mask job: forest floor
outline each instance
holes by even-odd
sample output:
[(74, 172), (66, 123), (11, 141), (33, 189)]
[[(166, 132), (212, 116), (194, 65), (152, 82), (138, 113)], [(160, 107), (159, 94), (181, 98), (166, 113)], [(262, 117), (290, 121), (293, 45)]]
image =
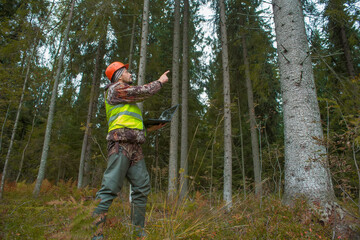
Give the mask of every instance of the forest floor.
[[(218, 193), (210, 202), (209, 196), (200, 192), (196, 192), (183, 203), (166, 202), (166, 193), (151, 193), (148, 200), (146, 220), (146, 231), (148, 235), (147, 239), (269, 239), (331, 239), (332, 235), (331, 227), (323, 224), (318, 217), (309, 212), (304, 201), (299, 200), (295, 207), (291, 208), (282, 204), (280, 198), (274, 195), (264, 196), (261, 202), (252, 195), (248, 196), (245, 200), (241, 195), (234, 196), (232, 211), (227, 213), (221, 200), (221, 193)], [(45, 180), (39, 197), (35, 199), (31, 196), (35, 184), (17, 183), (10, 183), (5, 186), (3, 198), (0, 202), (0, 239), (90, 239), (92, 232), (90, 227), (92, 220), (90, 216), (96, 205), (94, 198), (97, 189), (86, 188), (79, 191), (76, 187), (76, 182), (61, 182), (55, 186)], [(115, 199), (109, 212), (104, 233), (108, 239), (137, 239), (131, 234), (130, 217), (129, 219), (130, 207), (126, 190), (119, 197)]]

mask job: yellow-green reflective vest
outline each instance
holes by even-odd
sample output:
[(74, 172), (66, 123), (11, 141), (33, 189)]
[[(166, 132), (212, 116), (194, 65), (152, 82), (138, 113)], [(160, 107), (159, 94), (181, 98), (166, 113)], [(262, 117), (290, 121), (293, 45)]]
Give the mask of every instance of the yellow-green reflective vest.
[(136, 103), (121, 104), (115, 105), (108, 104), (107, 100), (105, 99), (106, 114), (108, 123), (108, 132), (109, 132), (115, 129), (123, 128), (127, 128), (143, 130), (144, 128), (142, 115), (140, 110)]

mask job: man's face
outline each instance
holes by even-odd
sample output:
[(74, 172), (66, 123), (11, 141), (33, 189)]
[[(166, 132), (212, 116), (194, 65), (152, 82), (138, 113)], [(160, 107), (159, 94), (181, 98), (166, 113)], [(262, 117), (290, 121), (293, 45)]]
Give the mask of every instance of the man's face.
[(131, 73), (126, 70), (128, 69), (125, 69), (125, 70), (122, 75), (121, 74), (120, 81), (121, 81), (128, 84), (132, 84), (133, 82), (132, 78)]

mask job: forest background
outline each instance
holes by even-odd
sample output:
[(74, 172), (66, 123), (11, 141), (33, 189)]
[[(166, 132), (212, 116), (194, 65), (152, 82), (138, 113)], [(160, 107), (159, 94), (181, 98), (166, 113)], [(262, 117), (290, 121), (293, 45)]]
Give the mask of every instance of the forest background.
[[(224, 83), (219, 3), (203, 1), (189, 1), (189, 11), (185, 7), (185, 1), (152, 1), (147, 12), (148, 34), (144, 33), (144, 1), (95, 0), (59, 1), (44, 0), (4, 1), (0, 3), (1, 34), (0, 59), (0, 121), (1, 125), (0, 148), (0, 167), (2, 171), (1, 193), (3, 213), (14, 213), (22, 189), (24, 193), (44, 198), (30, 203), (38, 206), (51, 202), (50, 206), (79, 204), (84, 196), (92, 195), (100, 185), (107, 158), (106, 142), (107, 126), (104, 104), (103, 88), (108, 82), (104, 74), (107, 65), (114, 61), (129, 62), (131, 71), (138, 83), (147, 83), (155, 80), (166, 70), (171, 70), (170, 83), (165, 85), (161, 92), (143, 103), (144, 118), (157, 117), (165, 109), (177, 103), (182, 104), (174, 121), (158, 132), (148, 134), (147, 142), (143, 146), (146, 162), (151, 179), (152, 193), (158, 201), (174, 194), (184, 201), (193, 201), (211, 207), (221, 202), (224, 187), (226, 162), (226, 142), (224, 135), (225, 108), (223, 87)], [(226, 1), (226, 25), (227, 31), (230, 90), (232, 168), (230, 198), (235, 198), (233, 209), (253, 199), (263, 207), (279, 204), (284, 190), (284, 128), (282, 100), (271, 3), (264, 1), (235, 1)], [(356, 213), (360, 208), (360, 175), (357, 159), (360, 153), (359, 120), (359, 19), (360, 11), (359, 2), (354, 0), (303, 1), (307, 33), (324, 136), (321, 143), (325, 146), (336, 198)], [(16, 236), (8, 222), (17, 223), (7, 216), (2, 223), (9, 231), (6, 236)], [(188, 230), (193, 234), (213, 234), (207, 227)], [(205, 5), (213, 9), (211, 17), (198, 14)], [(59, 202), (45, 196), (50, 192), (54, 195), (55, 190), (63, 189), (63, 195), (56, 195)], [(302, 227), (299, 223), (299, 234), (305, 234)], [(205, 35), (204, 25), (212, 35)], [(195, 209), (187, 204), (186, 212)], [(50, 118), (53, 113), (52, 126), (48, 127)], [(143, 55), (144, 41), (147, 46)], [(235, 210), (231, 216), (238, 216)], [(175, 219), (181, 217), (178, 211)], [(187, 11), (189, 18), (184, 18)]]

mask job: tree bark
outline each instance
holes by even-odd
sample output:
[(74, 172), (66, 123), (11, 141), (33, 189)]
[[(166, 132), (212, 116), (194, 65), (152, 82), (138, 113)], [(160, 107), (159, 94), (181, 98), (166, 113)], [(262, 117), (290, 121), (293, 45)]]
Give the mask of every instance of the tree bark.
[(227, 207), (228, 212), (232, 206), (232, 151), (231, 128), (231, 113), (230, 86), (229, 66), (228, 55), (228, 50), (227, 33), (226, 26), (225, 5), (224, 0), (219, 0), (220, 8), (220, 26), (221, 36), (222, 58), (223, 80), (224, 108), (224, 182), (223, 197)]
[(283, 101), (285, 145), (285, 183), (284, 202), (290, 204), (295, 199), (301, 195), (305, 196), (312, 202), (317, 202), (321, 203), (333, 201), (335, 197), (326, 159), (326, 151), (325, 146), (319, 144), (314, 138), (323, 139), (323, 133), (320, 119), (320, 115), (315, 86), (309, 48), (306, 34), (301, 2), (296, 0), (273, 0), (273, 7), (275, 23), (276, 37), (278, 45), (278, 52), (281, 86)]
[(360, 237), (354, 230), (359, 221), (342, 209), (336, 202), (332, 181), (326, 154), (326, 147), (318, 141), (323, 139), (323, 132), (321, 124), (319, 105), (318, 105), (311, 59), (306, 33), (301, 1), (295, 0), (273, 0), (273, 7), (280, 73), (280, 79), (283, 103), (285, 154), (285, 183), (283, 200), (285, 204), (293, 205), (296, 198), (305, 197), (313, 208), (321, 214), (322, 221), (329, 222), (333, 226), (336, 237), (340, 236), (347, 239), (352, 239)]
[[(138, 77), (138, 85), (144, 85), (145, 81), (146, 60), (147, 50), (148, 27), (149, 23), (148, 18), (149, 20), (149, 0), (144, 0), (143, 12), (142, 27), (141, 41), (140, 54), (139, 68)], [(138, 105), (142, 112), (143, 110), (143, 103), (141, 102)]]
[(10, 100), (9, 103), (6, 114), (5, 115), (4, 121), (2, 126), (0, 138), (0, 152), (1, 154), (2, 146), (2, 141), (4, 129), (10, 110), (11, 102)]
[(87, 122), (85, 128), (84, 138), (83, 139), (81, 155), (79, 169), (78, 179), (78, 183), (77, 187), (80, 188), (84, 187), (83, 182), (83, 177), (85, 161), (86, 152), (87, 152), (89, 136), (91, 129), (91, 125), (92, 125), (91, 121), (94, 114), (94, 104), (96, 100), (96, 92), (97, 84), (100, 84), (100, 81), (96, 80), (100, 77), (98, 73), (101, 65), (102, 54), (101, 54), (105, 44), (104, 43), (106, 38), (106, 34), (105, 32), (105, 36), (100, 38), (96, 55), (96, 59), (94, 73), (92, 81), (92, 85), (90, 95), (89, 105), (88, 107)]
[(58, 87), (63, 61), (64, 56), (69, 33), (72, 20), (74, 7), (75, 3), (75, 0), (72, 0), (68, 22), (65, 32), (65, 36), (62, 44), (61, 51), (57, 68), (57, 71), (52, 92), (49, 109), (47, 124), (45, 134), (44, 143), (43, 147), (41, 160), (37, 178), (35, 186), (33, 193), (34, 197), (38, 197), (40, 191), (41, 185), (45, 175), (45, 170), (47, 159), (51, 134), (52, 127), (55, 108), (55, 104), (56, 100)]
[(135, 36), (136, 19), (136, 16), (133, 16), (132, 32), (131, 35), (130, 49), (129, 54), (129, 66), (128, 70), (130, 70), (132, 66), (133, 49)]
[(252, 153), (254, 170), (255, 184), (255, 196), (261, 197), (262, 193), (261, 176), (261, 167), (259, 153), (259, 147), (257, 129), (257, 125), (256, 120), (254, 103), (253, 96), (252, 84), (250, 74), (250, 70), (248, 58), (247, 53), (247, 48), (245, 36), (242, 36), (243, 58), (244, 63), (245, 67), (245, 74), (247, 91), (248, 105), (249, 109), (250, 125), (251, 139)]
[[(243, 188), (244, 197), (246, 200), (246, 181), (244, 161), (245, 161), (244, 157), (243, 136), (242, 128), (241, 111), (239, 98), (237, 99), (238, 103), (238, 110), (239, 126), (240, 132), (241, 150), (241, 164), (242, 170)], [(241, 95), (239, 94), (238, 94), (239, 96)]]
[(346, 35), (345, 29), (344, 25), (341, 25), (340, 28), (340, 32), (342, 45), (344, 52), (348, 74), (351, 78), (355, 78), (355, 72), (350, 49), (348, 39)]
[(23, 151), (19, 167), (17, 178), (16, 177), (16, 182), (18, 182), (20, 177), (23, 166), (25, 155), (27, 149), (31, 139), (35, 124), (37, 113), (37, 109), (38, 108), (34, 107), (35, 110), (32, 122), (32, 125), (31, 130), (29, 134), (28, 140), (23, 150)]
[[(180, 40), (180, 0), (175, 0), (174, 24), (173, 47), (172, 72), (172, 106), (179, 104), (179, 62)], [(178, 139), (179, 115), (177, 110), (173, 117), (171, 122), (170, 139), (169, 167), (168, 192), (168, 197), (172, 199), (175, 195), (177, 190), (177, 174), (178, 146)]]
[[(21, 111), (22, 106), (24, 99), (25, 92), (28, 79), (29, 79), (30, 68), (32, 59), (35, 54), (37, 47), (38, 43), (37, 42), (37, 37), (36, 35), (33, 48), (27, 64), (25, 79), (24, 80), (23, 87), (16, 116), (13, 128), (9, 146), (7, 154), (5, 160), (2, 176), (0, 190), (0, 199), (2, 199), (5, 181), (7, 170), (8, 164), (10, 157), (13, 145), (15, 138), (17, 128)], [(38, 31), (37, 34), (39, 33)]]
[(183, 199), (186, 195), (188, 191), (188, 84), (189, 80), (188, 75), (188, 36), (189, 14), (189, 0), (184, 0), (184, 5), (183, 28), (183, 43), (182, 78), (182, 104), (181, 127), (181, 149), (180, 166), (182, 170), (180, 174), (180, 199)]

